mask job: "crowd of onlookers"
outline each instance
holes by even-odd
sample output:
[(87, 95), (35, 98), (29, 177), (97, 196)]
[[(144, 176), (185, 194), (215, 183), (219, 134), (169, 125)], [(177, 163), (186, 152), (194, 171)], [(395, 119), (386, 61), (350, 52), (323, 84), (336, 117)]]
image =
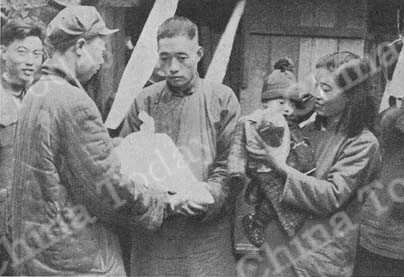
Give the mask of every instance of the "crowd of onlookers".
[[(83, 87), (105, 62), (106, 38), (118, 31), (107, 28), (96, 8), (88, 6), (71, 6), (62, 10), (48, 25), (46, 33), (33, 23), (10, 21), (1, 30), (0, 141), (0, 256), (3, 273), (11, 275), (150, 276), (404, 276), (404, 109), (399, 98), (390, 96), (388, 109), (379, 114), (371, 89), (372, 66), (369, 60), (347, 51), (332, 52), (318, 60), (310, 80), (297, 81), (293, 60), (281, 58), (265, 79), (261, 94), (261, 108), (249, 115), (241, 117), (239, 101), (229, 87), (199, 77), (197, 66), (203, 55), (196, 25), (187, 18), (175, 16), (165, 21), (157, 32), (159, 67), (166, 79), (146, 87), (136, 98), (119, 131), (121, 137), (140, 130), (139, 112), (144, 111), (154, 119), (156, 132), (167, 134), (181, 151), (199, 185), (207, 189), (215, 201), (207, 203), (190, 200), (186, 194), (163, 191), (122, 175), (119, 162), (113, 149), (120, 141), (110, 137), (96, 106)], [(232, 250), (235, 200), (240, 193), (253, 210), (242, 218), (241, 226), (248, 241), (258, 251), (236, 258)], [(404, 54), (397, 55), (396, 72), (404, 72)], [(404, 77), (394, 73), (391, 83)]]

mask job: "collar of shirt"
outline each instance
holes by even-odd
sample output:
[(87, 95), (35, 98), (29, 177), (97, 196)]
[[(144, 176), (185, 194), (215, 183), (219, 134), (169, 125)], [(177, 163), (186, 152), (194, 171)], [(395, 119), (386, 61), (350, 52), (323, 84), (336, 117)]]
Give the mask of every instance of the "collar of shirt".
[(24, 85), (18, 84), (13, 83), (7, 73), (3, 73), (1, 76), (1, 83), (2, 87), (5, 91), (7, 93), (21, 100), (24, 96), (26, 92), (26, 89)]
[(78, 80), (71, 72), (71, 70), (64, 65), (63, 61), (59, 60), (60, 59), (51, 58), (44, 63), (41, 71), (43, 75), (53, 75), (58, 76), (64, 79), (72, 85), (79, 88), (84, 90), (84, 89), (81, 84)]
[(317, 113), (314, 123), (316, 128), (321, 131), (334, 132), (336, 132), (339, 124), (340, 118), (341, 117), (334, 118), (330, 120), (331, 119), (321, 116), (320, 117)]
[(195, 92), (199, 90), (201, 81), (199, 75), (196, 75), (192, 81), (188, 83), (185, 87), (180, 89), (170, 86), (168, 82), (166, 82), (166, 86), (171, 94), (176, 96), (183, 97), (191, 95)]

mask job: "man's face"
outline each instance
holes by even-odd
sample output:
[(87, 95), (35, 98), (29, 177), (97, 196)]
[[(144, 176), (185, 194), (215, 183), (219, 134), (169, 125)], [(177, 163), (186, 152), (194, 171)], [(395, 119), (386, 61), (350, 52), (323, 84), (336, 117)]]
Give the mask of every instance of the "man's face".
[(104, 37), (97, 37), (86, 42), (78, 51), (80, 55), (77, 61), (77, 65), (76, 70), (77, 78), (82, 82), (86, 82), (90, 80), (93, 75), (97, 73), (106, 60), (104, 58), (106, 50), (106, 42)]
[(44, 54), (42, 42), (39, 37), (33, 36), (29, 36), (22, 40), (17, 40), (13, 41), (10, 45), (1, 47), (3, 52), (2, 57), (4, 64), (5, 68), (5, 72), (13, 83), (20, 85), (27, 85), (33, 81), (34, 75), (39, 68), (43, 61)]
[(176, 37), (160, 39), (158, 43), (158, 50), (161, 70), (165, 73), (167, 82), (174, 88), (181, 88), (188, 85), (193, 79), (197, 73), (197, 65), (203, 54), (202, 48), (198, 44), (196, 38), (192, 39), (192, 40), (186, 36), (176, 36)]

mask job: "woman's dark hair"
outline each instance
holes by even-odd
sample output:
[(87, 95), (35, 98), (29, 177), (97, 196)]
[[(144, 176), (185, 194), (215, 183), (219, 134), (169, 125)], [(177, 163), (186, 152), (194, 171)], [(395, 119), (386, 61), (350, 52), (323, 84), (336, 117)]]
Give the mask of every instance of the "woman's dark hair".
[(39, 37), (43, 42), (44, 36), (44, 31), (40, 26), (35, 24), (31, 22), (25, 22), (21, 20), (14, 20), (16, 21), (11, 21), (4, 25), (1, 29), (1, 34), (0, 38), (1, 38), (0, 44), (7, 46), (14, 42), (16, 40), (22, 40), (30, 36)]
[(335, 80), (338, 87), (344, 90), (347, 101), (345, 108), (342, 113), (342, 116), (338, 124), (337, 130), (345, 133), (349, 137), (354, 137), (360, 134), (366, 128), (373, 131), (376, 117), (376, 107), (370, 93), (372, 86), (371, 80), (372, 70), (370, 62), (350, 52), (345, 51), (343, 52), (337, 52), (326, 56), (320, 59), (315, 68), (325, 68), (331, 72), (335, 73)]

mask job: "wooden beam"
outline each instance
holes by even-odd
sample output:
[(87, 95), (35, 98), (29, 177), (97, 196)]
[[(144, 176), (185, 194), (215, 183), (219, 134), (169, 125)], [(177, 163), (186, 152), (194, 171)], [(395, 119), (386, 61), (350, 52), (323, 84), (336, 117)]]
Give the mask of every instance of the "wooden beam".
[(285, 36), (308, 37), (340, 38), (363, 39), (366, 39), (366, 35), (367, 35), (365, 31), (360, 29), (352, 29), (339, 30), (330, 28), (320, 27), (308, 27), (292, 26), (294, 27), (288, 26), (278, 26), (269, 31), (265, 30), (256, 30), (252, 29), (249, 33), (253, 35), (268, 35)]
[(226, 73), (235, 37), (239, 23), (244, 11), (246, 0), (240, 0), (235, 7), (233, 12), (228, 23), (224, 32), (220, 40), (214, 55), (207, 71), (205, 78), (210, 80), (216, 82), (222, 83)]
[(99, 0), (99, 5), (104, 5), (112, 7), (134, 7), (142, 4), (143, 1), (139, 0)]

